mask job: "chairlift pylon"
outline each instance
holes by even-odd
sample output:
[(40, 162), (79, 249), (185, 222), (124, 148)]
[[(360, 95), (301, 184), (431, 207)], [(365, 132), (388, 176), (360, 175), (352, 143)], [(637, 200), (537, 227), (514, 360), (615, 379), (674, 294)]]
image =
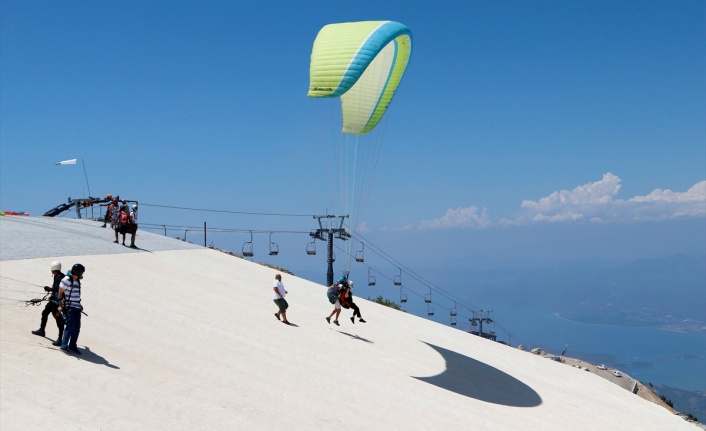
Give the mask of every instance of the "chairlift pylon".
[(361, 243), (361, 249), (356, 252), (355, 259), (356, 262), (362, 263), (365, 261), (364, 246), (365, 245), (362, 241)]
[(242, 253), (243, 257), (252, 257), (254, 256), (253, 235), (252, 231), (250, 231), (250, 240), (245, 242), (244, 243), (242, 247)]
[(279, 247), (277, 243), (272, 241), (272, 232), (270, 232), (269, 235), (269, 255), (271, 256), (275, 256), (279, 254)]

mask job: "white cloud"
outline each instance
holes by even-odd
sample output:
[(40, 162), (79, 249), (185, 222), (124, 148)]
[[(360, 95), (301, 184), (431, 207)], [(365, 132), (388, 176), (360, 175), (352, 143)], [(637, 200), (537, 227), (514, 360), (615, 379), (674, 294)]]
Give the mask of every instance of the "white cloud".
[(542, 222), (549, 223), (573, 221), (577, 221), (599, 217), (615, 202), (614, 198), (621, 189), (621, 178), (611, 173), (605, 173), (600, 180), (578, 186), (571, 190), (562, 190), (556, 191), (538, 200), (524, 200), (520, 205), (526, 212), (518, 217), (519, 222)]
[(706, 216), (706, 181), (699, 182), (685, 192), (675, 192), (668, 189), (656, 189), (645, 196), (635, 196), (626, 200), (616, 198), (621, 186), (621, 178), (611, 173), (606, 173), (600, 180), (582, 185), (570, 190), (561, 190), (535, 201), (529, 200), (522, 201), (521, 206), (525, 212), (519, 216), (518, 220), (525, 223), (534, 222), (552, 223), (574, 221), (584, 221), (600, 223), (674, 219), (676, 218)]
[(475, 206), (461, 208), (451, 208), (447, 210), (445, 214), (437, 218), (429, 220), (424, 220), (414, 225), (409, 225), (404, 228), (408, 229), (417, 229), (421, 230), (436, 229), (461, 228), (482, 228), (487, 227), (492, 223), (485, 208), (479, 208)]
[(570, 190), (559, 190), (537, 200), (522, 200), (520, 214), (495, 220), (489, 218), (487, 209), (474, 206), (448, 209), (445, 214), (437, 218), (406, 226), (402, 229), (415, 229), (486, 228), (492, 226), (513, 226), (537, 223), (564, 223), (577, 222), (600, 223), (664, 220), (697, 217), (706, 217), (706, 180), (698, 182), (684, 192), (677, 192), (667, 189), (656, 189), (645, 195), (640, 195), (625, 199), (618, 198), (622, 179), (611, 173), (605, 173), (601, 179), (578, 186)]
[[(573, 213), (568, 209), (572, 207), (579, 207), (589, 205), (594, 206), (610, 204), (614, 197), (619, 191), (621, 187), (621, 179), (615, 175), (606, 172), (600, 180), (581, 185), (571, 190), (564, 190), (556, 191), (547, 196), (535, 201), (525, 200), (521, 203), (521, 207), (537, 212), (538, 214), (553, 213), (558, 212), (558, 216), (557, 220), (562, 221), (568, 218), (573, 219), (581, 214)], [(576, 214), (572, 217), (570, 214)]]
[(638, 215), (644, 218), (662, 219), (669, 218), (696, 217), (706, 216), (706, 180), (695, 184), (685, 192), (677, 192), (667, 189), (656, 189), (644, 196), (636, 196), (628, 200), (628, 204), (638, 209), (639, 211)]

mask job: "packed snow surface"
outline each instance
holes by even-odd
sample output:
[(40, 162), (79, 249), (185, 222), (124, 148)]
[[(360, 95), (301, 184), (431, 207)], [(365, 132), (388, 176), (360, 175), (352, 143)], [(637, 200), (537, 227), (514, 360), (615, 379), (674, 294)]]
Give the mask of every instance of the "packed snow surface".
[[(141, 232), (137, 244), (150, 251), (133, 251), (112, 243), (111, 232), (92, 223), (36, 218), (1, 218), (0, 307), (0, 430), (273, 430), (433, 430), (456, 429), (495, 430), (694, 430), (695, 426), (593, 374), (357, 298), (368, 324), (350, 323), (348, 310), (343, 311), (340, 328), (323, 321), (330, 309), (324, 286), (283, 273), (293, 326), (286, 326), (273, 317), (272, 269), (216, 251)], [(49, 263), (59, 257), (66, 269), (78, 261), (86, 266), (82, 299), (85, 309), (79, 341), (82, 356), (67, 355), (53, 347), (50, 340), (29, 333), (38, 326), (42, 307), (27, 307), (19, 301), (42, 295), (41, 285), (50, 283)], [(56, 338), (56, 327), (50, 316), (46, 337)]]

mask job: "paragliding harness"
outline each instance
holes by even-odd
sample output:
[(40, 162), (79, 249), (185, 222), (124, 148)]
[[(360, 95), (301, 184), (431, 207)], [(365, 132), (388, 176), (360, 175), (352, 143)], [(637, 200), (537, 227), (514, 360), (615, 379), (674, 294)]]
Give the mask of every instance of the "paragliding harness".
[(126, 225), (130, 223), (130, 221), (129, 212), (125, 210), (121, 209), (119, 213), (119, 221), (120, 225)]
[(327, 298), (331, 304), (335, 304), (337, 300), (342, 299), (341, 292), (345, 291), (348, 281), (348, 274), (344, 274), (344, 276), (332, 286), (329, 287), (327, 291)]
[(350, 308), (352, 300), (351, 301), (351, 296), (350, 287), (346, 286), (340, 290), (339, 296), (339, 300), (342, 307), (347, 309)]
[(338, 283), (331, 286), (329, 287), (327, 291), (327, 297), (328, 299), (331, 304), (335, 304), (339, 296), (339, 285)]

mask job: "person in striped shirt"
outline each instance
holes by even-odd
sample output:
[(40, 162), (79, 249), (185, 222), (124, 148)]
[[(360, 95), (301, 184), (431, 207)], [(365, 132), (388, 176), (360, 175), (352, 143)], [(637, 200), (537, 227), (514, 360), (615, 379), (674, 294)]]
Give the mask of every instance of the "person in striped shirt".
[(66, 324), (61, 345), (62, 350), (81, 355), (77, 347), (77, 340), (80, 332), (82, 307), (81, 302), (81, 280), (85, 271), (85, 267), (77, 262), (72, 268), (65, 278), (63, 279), (59, 288), (59, 294), (62, 299), (62, 309), (64, 313)]

